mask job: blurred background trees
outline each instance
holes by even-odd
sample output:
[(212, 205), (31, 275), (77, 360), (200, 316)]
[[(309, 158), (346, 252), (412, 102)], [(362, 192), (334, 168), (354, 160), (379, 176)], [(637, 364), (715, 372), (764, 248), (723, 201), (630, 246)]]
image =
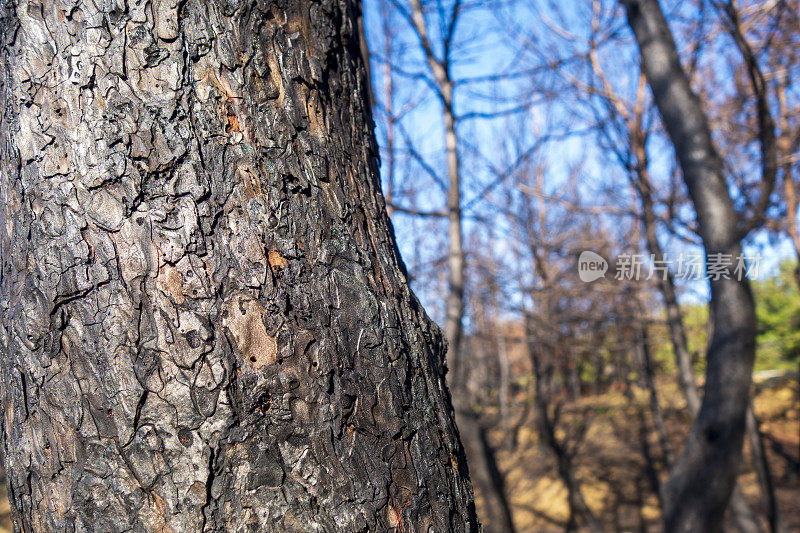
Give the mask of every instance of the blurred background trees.
[[(718, 230), (704, 231), (685, 183), (685, 173), (641, 65), (641, 55), (622, 4), (608, 0), (568, 4), (550, 1), (377, 0), (364, 3), (384, 192), (415, 289), (430, 312), (445, 328), (449, 342), (448, 377), (478, 499), (478, 511), (488, 531), (658, 529), (663, 518), (664, 486), (681, 455), (706, 393), (708, 361), (719, 369), (710, 382), (724, 398), (740, 394), (725, 387), (730, 355), (707, 356), (708, 336), (734, 326), (723, 300), (709, 321), (708, 304), (713, 293), (705, 276), (703, 245), (722, 239)], [(733, 211), (729, 224), (734, 246), (740, 239), (755, 297), (755, 373), (743, 460), (725, 466), (738, 481), (724, 519), (714, 519), (728, 530), (771, 531), (800, 527), (797, 508), (799, 448), (797, 371), (800, 360), (800, 322), (798, 209), (800, 149), (800, 4), (796, 1), (665, 1), (654, 3), (664, 14), (685, 76), (707, 122)], [(610, 261), (606, 276), (588, 284), (578, 277), (578, 256), (589, 249)], [(750, 371), (746, 353), (742, 367), (749, 382)]]

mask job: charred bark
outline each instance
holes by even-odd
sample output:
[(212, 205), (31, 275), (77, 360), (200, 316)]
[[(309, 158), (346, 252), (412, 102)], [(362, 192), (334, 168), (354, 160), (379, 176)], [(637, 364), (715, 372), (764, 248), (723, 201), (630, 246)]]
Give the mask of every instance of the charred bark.
[(380, 191), (365, 66), (360, 49), (356, 2), (349, 0), (126, 2), (40, 2), (20, 0), (2, 4), (1, 212), (2, 434), (14, 520), (22, 531), (412, 531), (474, 531), (478, 529), (465, 462), (443, 376), (444, 340), (409, 289)]

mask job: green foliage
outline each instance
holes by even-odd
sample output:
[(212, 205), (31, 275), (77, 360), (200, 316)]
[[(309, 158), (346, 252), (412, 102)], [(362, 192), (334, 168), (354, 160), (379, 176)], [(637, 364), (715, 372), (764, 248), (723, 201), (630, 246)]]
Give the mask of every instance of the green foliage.
[[(705, 369), (705, 360), (704, 356), (707, 342), (707, 332), (708, 312), (707, 305), (681, 305), (684, 326), (687, 337), (688, 350), (693, 357), (695, 373), (702, 374)], [(651, 349), (654, 360), (660, 370), (669, 375), (674, 375), (677, 371), (674, 352), (666, 320), (666, 313), (662, 310), (661, 323), (651, 325), (649, 333), (652, 340)]]
[(694, 361), (694, 369), (696, 373), (704, 373), (705, 369), (705, 353), (707, 345), (708, 321), (708, 305), (692, 305), (686, 306), (682, 309), (687, 338), (688, 349)]
[[(780, 266), (778, 274), (766, 280), (753, 282), (752, 286), (756, 303), (757, 328), (757, 349), (755, 370), (781, 370), (796, 369), (800, 359), (800, 294), (794, 274), (796, 262), (786, 262)], [(694, 357), (694, 371), (701, 375), (705, 369), (705, 354), (707, 339), (708, 305), (682, 305), (682, 310), (689, 351)], [(652, 339), (657, 339), (654, 348), (654, 353), (660, 367), (669, 374), (675, 372), (674, 356), (665, 325), (657, 325), (651, 332)]]
[(795, 262), (784, 262), (776, 276), (763, 281), (752, 283), (756, 304), (757, 326), (758, 324), (756, 370), (769, 369), (795, 369), (800, 359), (800, 295), (794, 275)]

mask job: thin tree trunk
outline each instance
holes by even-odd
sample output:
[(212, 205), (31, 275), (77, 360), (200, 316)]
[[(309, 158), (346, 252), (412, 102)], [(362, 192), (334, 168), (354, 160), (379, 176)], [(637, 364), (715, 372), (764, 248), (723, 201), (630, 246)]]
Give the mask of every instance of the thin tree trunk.
[(792, 242), (798, 263), (794, 271), (795, 281), (800, 289), (800, 227), (798, 227), (798, 199), (795, 178), (789, 156), (793, 152), (794, 148), (791, 136), (793, 131), (788, 124), (789, 111), (786, 100), (786, 88), (789, 83), (788, 74), (781, 77), (776, 91), (779, 114), (779, 127), (781, 134), (777, 140), (780, 152), (786, 159), (783, 165), (784, 199), (786, 203), (785, 228)]
[(445, 133), (449, 179), (447, 212), (449, 225), (448, 234), (449, 251), (448, 256), (448, 291), (446, 301), (446, 310), (445, 333), (449, 348), (448, 363), (452, 363), (455, 385), (462, 378), (459, 357), (463, 335), (464, 291), (464, 268), (465, 268), (461, 211), (460, 176), (457, 140), (455, 129), (455, 119), (452, 106), (452, 83), (448, 81), (443, 88)]
[(488, 533), (515, 532), (509, 503), (505, 493), (505, 482), (497, 464), (494, 449), (488, 441), (485, 429), (474, 413), (467, 411), (459, 410), (456, 414), (457, 422), (468, 458), (476, 458), (469, 463), (471, 477), (479, 492), (479, 496), (483, 501), (480, 509), (484, 530)]
[[(526, 342), (534, 374), (534, 402), (536, 407), (539, 435), (543, 443), (553, 454), (556, 461), (557, 472), (567, 491), (567, 500), (569, 511), (569, 515), (565, 531), (576, 531), (583, 521), (590, 531), (599, 531), (599, 526), (593, 514), (583, 498), (579, 483), (575, 476), (573, 461), (573, 453), (561, 438), (560, 440), (556, 433), (558, 421), (558, 406), (553, 406), (552, 389), (552, 365), (542, 360), (541, 352), (541, 341), (537, 339), (530, 318), (526, 318)], [(555, 407), (555, 415), (551, 416), (550, 408)]]
[(394, 114), (394, 91), (393, 74), (391, 62), (393, 58), (394, 40), (389, 0), (381, 0), (382, 31), (384, 38), (384, 47), (383, 52), (385, 59), (383, 70), (384, 100), (386, 119), (386, 144), (385, 148), (386, 158), (385, 168), (381, 172), (385, 174), (387, 189), (385, 193), (387, 205), (387, 210), (390, 215), (393, 213), (395, 177), (395, 124), (397, 120)]
[(654, 372), (649, 344), (649, 337), (645, 325), (641, 329), (641, 345), (642, 363), (646, 385), (648, 389), (650, 406), (654, 424), (666, 466), (670, 468), (674, 461), (672, 449), (668, 439), (668, 433), (661, 406), (659, 401), (654, 379)]
[(2, 217), (1, 251), (2, 434), (15, 522), (22, 531), (474, 531), (478, 529), (467, 470), (443, 376), (444, 340), (410, 291), (379, 188), (366, 73), (357, 30), (357, 3), (348, 0), (274, 1), (255, 4), (205, 2), (128, 4), (77, 1), (68, 5), (6, 2), (2, 6), (2, 124), (0, 128)]
[[(663, 297), (667, 314), (667, 322), (678, 371), (678, 381), (686, 402), (688, 410), (693, 418), (697, 416), (701, 404), (699, 390), (696, 383), (681, 310), (677, 300), (674, 276), (667, 269), (665, 274), (658, 282)], [(649, 250), (657, 264), (664, 264), (665, 257), (656, 233), (656, 221), (647, 166), (647, 155), (642, 142), (643, 138), (640, 131), (634, 142), (637, 152), (637, 165), (636, 172), (638, 180), (636, 187), (642, 206), (642, 221)], [(757, 533), (761, 530), (755, 512), (747, 502), (741, 490), (735, 488), (731, 497), (731, 509), (734, 518), (742, 533)], [(766, 501), (774, 503), (774, 496), (771, 484), (765, 482), (770, 477), (768, 472), (765, 476), (758, 475)], [(751, 448), (755, 463), (763, 462), (762, 448)], [(746, 430), (750, 442), (754, 438), (752, 426), (748, 423)], [(774, 509), (774, 505), (768, 503), (767, 507)], [(668, 466), (673, 463), (670, 459)]]
[[(445, 334), (449, 348), (447, 357), (449, 370), (451, 374), (449, 381), (455, 387), (460, 378), (459, 358), (463, 334), (464, 294), (464, 259), (461, 203), (460, 163), (454, 106), (454, 86), (450, 76), (449, 48), (446, 49), (444, 58), (440, 60), (435, 56), (429, 40), (423, 7), (419, 0), (411, 0), (412, 10), (411, 18), (433, 77), (436, 81), (443, 114), (448, 178), (447, 203), (448, 233), (448, 290), (446, 300)], [(455, 7), (450, 24), (454, 26), (459, 15), (457, 6)]]
[(768, 461), (763, 441), (763, 436), (760, 430), (760, 425), (751, 404), (747, 410), (746, 428), (748, 440), (753, 458), (755, 468), (759, 482), (762, 488), (762, 499), (766, 508), (769, 527), (770, 531), (774, 533), (780, 530), (778, 510), (771, 470)]
[(500, 370), (500, 385), (499, 390), (500, 412), (501, 423), (503, 431), (503, 441), (506, 447), (510, 447), (512, 431), (511, 426), (510, 404), (511, 368), (511, 364), (507, 350), (506, 339), (503, 331), (498, 331), (497, 339), (499, 364)]
[[(755, 351), (755, 318), (753, 298), (747, 278), (737, 280), (729, 268), (730, 279), (712, 279), (710, 307), (714, 325), (707, 352), (706, 388), (701, 407), (690, 432), (684, 451), (671, 470), (670, 480), (665, 487), (665, 530), (670, 531), (718, 531), (735, 484), (745, 428), (745, 416), (749, 400), (750, 378)], [(688, 190), (695, 207), (700, 231), (705, 247), (707, 260), (720, 254), (734, 258), (741, 255), (742, 226), (729, 194), (723, 172), (722, 162), (714, 148), (707, 120), (680, 64), (673, 39), (657, 0), (623, 0), (630, 24), (640, 48), (643, 68), (666, 129), (674, 145)]]
[[(440, 60), (436, 56), (430, 43), (423, 7), (419, 0), (411, 0), (411, 21), (420, 40), (423, 52), (436, 83), (443, 114), (448, 181), (447, 200), (448, 238), (448, 277), (446, 301), (445, 334), (447, 346), (448, 383), (452, 389), (458, 424), (479, 424), (481, 422), (463, 414), (470, 411), (464, 388), (467, 373), (462, 358), (464, 302), (464, 280), (465, 260), (462, 225), (460, 160), (454, 106), (454, 86), (450, 72), (449, 44), (445, 45), (444, 57)], [(499, 509), (487, 508), (489, 520), (485, 520), (487, 529), (500, 532), (514, 532), (510, 511), (501, 483), (489, 482), (491, 478), (480, 476), (476, 481), (477, 490), (491, 505), (500, 505)], [(493, 450), (476, 441), (464, 439), (467, 457), (472, 468), (482, 471), (493, 472), (497, 471)], [(460, 12), (458, 1), (453, 8), (449, 23), (451, 28), (455, 28)], [(473, 428), (471, 434), (476, 435), (484, 428)]]
[[(792, 241), (798, 263), (794, 270), (794, 277), (798, 288), (800, 288), (800, 227), (798, 227), (798, 199), (795, 178), (788, 155), (793, 152), (793, 145), (791, 137), (792, 129), (788, 127), (788, 119), (790, 112), (787, 107), (786, 90), (789, 84), (788, 73), (780, 78), (776, 93), (780, 117), (779, 126), (781, 134), (778, 140), (780, 152), (786, 159), (783, 165), (784, 197), (786, 204), (786, 230)], [(798, 390), (800, 390), (800, 363), (798, 363)], [(800, 444), (797, 449), (800, 457)], [(800, 468), (800, 461), (795, 468)], [(799, 141), (794, 141), (796, 146)]]
[[(649, 337), (645, 325), (640, 329), (636, 346), (642, 372), (649, 395), (650, 412), (653, 419), (653, 423), (661, 450), (662, 459), (668, 469), (672, 461), (672, 452), (668, 441), (666, 428), (653, 377), (653, 369), (649, 349)], [(647, 419), (645, 410), (638, 408), (631, 378), (629, 372), (624, 375), (625, 385), (625, 395), (631, 405), (636, 406), (636, 411), (639, 424), (639, 437), (640, 447), (645, 464), (645, 475), (652, 491), (659, 500), (659, 506), (663, 507), (659, 469), (649, 441), (650, 429)], [(642, 511), (644, 504), (644, 495), (640, 493), (637, 497), (640, 518), (643, 518)]]
[[(667, 323), (678, 372), (678, 381), (689, 411), (695, 417), (700, 408), (700, 397), (692, 366), (692, 358), (688, 348), (688, 344), (680, 308), (677, 299), (674, 278), (671, 272), (667, 270), (665, 275), (658, 281), (664, 301), (667, 317)], [(638, 168), (637, 173), (639, 183), (637, 187), (642, 205), (642, 220), (648, 249), (653, 256), (653, 260), (658, 264), (664, 264), (665, 258), (656, 233), (656, 223), (653, 203), (650, 191), (650, 184), (646, 168)], [(643, 146), (639, 151), (645, 166), (647, 161)]]

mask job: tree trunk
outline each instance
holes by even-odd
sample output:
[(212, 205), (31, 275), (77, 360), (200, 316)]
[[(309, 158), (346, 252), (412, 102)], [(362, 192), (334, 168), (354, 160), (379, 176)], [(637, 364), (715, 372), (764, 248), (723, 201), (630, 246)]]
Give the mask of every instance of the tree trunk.
[[(449, 348), (447, 358), (448, 368), (451, 375), (448, 381), (456, 388), (462, 376), (460, 365), (460, 353), (463, 334), (464, 294), (464, 274), (465, 262), (464, 258), (461, 201), (461, 185), (460, 162), (454, 105), (454, 84), (450, 76), (449, 49), (445, 50), (445, 57), (441, 60), (436, 58), (429, 40), (423, 7), (419, 0), (411, 0), (412, 12), (412, 22), (419, 37), (431, 72), (438, 86), (438, 96), (442, 105), (448, 178), (447, 203), (448, 233), (448, 284), (446, 302), (445, 333)], [(459, 15), (459, 8), (455, 6), (452, 25)]]
[[(542, 444), (552, 452), (556, 461), (557, 473), (567, 491), (567, 501), (569, 512), (564, 531), (575, 531), (583, 524), (588, 531), (594, 532), (599, 531), (599, 526), (582, 494), (579, 481), (575, 475), (575, 466), (573, 461), (576, 447), (569, 447), (569, 434), (559, 438), (558, 425), (562, 406), (553, 397), (554, 384), (552, 363), (542, 357), (543, 350), (552, 349), (552, 345), (537, 338), (531, 317), (525, 317), (526, 344), (533, 371), (534, 383), (534, 399), (537, 415), (537, 428)], [(545, 304), (544, 309), (550, 309)]]
[(470, 474), (481, 502), (478, 509), (485, 533), (514, 533), (515, 531), (509, 502), (505, 494), (505, 481), (497, 463), (495, 451), (488, 439), (486, 432), (481, 422), (474, 413), (464, 410), (458, 410), (456, 418), (466, 453), (469, 460)]
[[(694, 418), (699, 412), (701, 403), (699, 391), (695, 379), (682, 316), (676, 293), (675, 281), (671, 271), (667, 270), (666, 275), (659, 279), (659, 285), (664, 301), (667, 317), (667, 322), (678, 371), (678, 381), (690, 414)], [(641, 202), (642, 210), (642, 222), (648, 248), (656, 264), (664, 264), (665, 258), (656, 233), (656, 220), (647, 165), (647, 157), (645, 147), (641, 141), (642, 137), (640, 133), (631, 143), (636, 146), (637, 160), (636, 174), (638, 179), (636, 186)], [(741, 490), (735, 487), (732, 494), (730, 508), (737, 525), (742, 533), (758, 533), (761, 529), (755, 512), (749, 504)], [(770, 518), (777, 513), (774, 504), (774, 496), (768, 473), (763, 476), (759, 475)], [(755, 464), (760, 465), (764, 464), (763, 449), (751, 447)], [(753, 432), (755, 427), (748, 422), (745, 430), (750, 441), (757, 437)], [(672, 463), (672, 459), (666, 462), (669, 467)]]
[(669, 468), (673, 463), (673, 454), (671, 446), (668, 439), (668, 432), (658, 396), (654, 376), (654, 370), (649, 346), (650, 340), (646, 325), (641, 327), (640, 336), (643, 374), (649, 395), (650, 410), (653, 418), (653, 422), (662, 452), (665, 465)]
[[(695, 420), (683, 452), (672, 469), (670, 479), (665, 487), (665, 530), (670, 531), (717, 531), (721, 527), (722, 517), (734, 487), (741, 455), (755, 346), (755, 318), (753, 297), (747, 279), (737, 280), (729, 268), (729, 279), (712, 279), (710, 310), (713, 321), (713, 333), (710, 337), (707, 353), (706, 387), (699, 413)], [(622, 0), (640, 49), (643, 68), (666, 129), (674, 146), (690, 196), (694, 204), (707, 259), (719, 253), (735, 258), (741, 255), (741, 226), (727, 187), (721, 160), (713, 145), (707, 119), (679, 61), (674, 41), (657, 0)]]
[(746, 432), (752, 455), (755, 469), (762, 489), (762, 499), (766, 512), (770, 532), (775, 533), (780, 531), (780, 521), (771, 470), (767, 457), (759, 422), (751, 403), (748, 407), (746, 418)]
[[(672, 459), (671, 449), (668, 441), (662, 413), (652, 375), (653, 370), (650, 359), (649, 350), (646, 346), (647, 340), (646, 327), (642, 327), (640, 338), (641, 345), (639, 351), (642, 360), (641, 365), (649, 395), (650, 411), (661, 449), (663, 462), (668, 467)], [(645, 473), (650, 487), (659, 501), (659, 505), (663, 507), (661, 485), (659, 477), (659, 469), (649, 441), (650, 428), (647, 422), (646, 411), (637, 407), (637, 414), (639, 425), (639, 437), (640, 447), (645, 464)], [(636, 400), (630, 377), (626, 376), (625, 396), (632, 405), (636, 405)], [(643, 500), (641, 493), (638, 497)]]
[(13, 1), (2, 4), (2, 230), (2, 432), (15, 522), (22, 531), (412, 531), (474, 531), (478, 529), (466, 465), (443, 376), (444, 341), (409, 289), (379, 188), (365, 67), (360, 50), (356, 1), (166, 2), (96, 4), (79, 0), (68, 4)]
[[(445, 45), (444, 58), (437, 59), (429, 38), (424, 8), (420, 0), (411, 0), (411, 21), (420, 40), (421, 47), (438, 89), (437, 93), (442, 106), (448, 179), (447, 200), (448, 236), (448, 269), (445, 326), (445, 335), (447, 346), (448, 383), (453, 391), (453, 402), (456, 408), (457, 423), (465, 430), (464, 446), (469, 464), (478, 473), (474, 481), (477, 493), (488, 504), (483, 506), (481, 519), (490, 532), (513, 533), (514, 529), (509, 505), (503, 490), (504, 484), (496, 463), (495, 454), (488, 442), (475, 440), (471, 437), (482, 435), (485, 430), (481, 425), (481, 421), (472, 416), (466, 383), (468, 373), (462, 351), (464, 339), (463, 328), (464, 312), (465, 256), (464, 252), (461, 201), (461, 177), (456, 115), (454, 107), (454, 85), (450, 71), (449, 45)], [(462, 10), (457, 2), (453, 7), (450, 23), (453, 29)]]
[[(665, 275), (658, 282), (664, 301), (667, 317), (667, 323), (678, 372), (678, 381), (683, 395), (687, 403), (687, 407), (692, 416), (696, 416), (700, 408), (700, 396), (694, 375), (691, 355), (689, 351), (683, 320), (677, 298), (674, 278), (671, 271), (667, 270)], [(654, 262), (662, 265), (666, 263), (663, 251), (658, 240), (655, 213), (646, 163), (647, 159), (644, 146), (639, 146), (637, 152), (639, 156), (639, 166), (636, 171), (638, 179), (637, 188), (640, 197), (642, 208), (642, 221), (648, 249), (653, 256)]]

